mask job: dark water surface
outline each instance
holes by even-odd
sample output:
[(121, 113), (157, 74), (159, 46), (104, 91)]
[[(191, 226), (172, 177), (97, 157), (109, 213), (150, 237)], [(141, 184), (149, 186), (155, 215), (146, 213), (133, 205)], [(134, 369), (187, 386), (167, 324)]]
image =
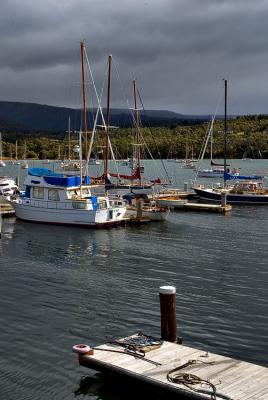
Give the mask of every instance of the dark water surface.
[(114, 338), (127, 335), (140, 330), (156, 336), (160, 334), (158, 287), (164, 284), (174, 285), (177, 290), (177, 310), (179, 334), (187, 345), (268, 366), (267, 332), (268, 328), (268, 207), (235, 207), (229, 216), (199, 213), (171, 213), (168, 220), (163, 223), (106, 230), (91, 230), (42, 225), (4, 219), (2, 238), (0, 242), (0, 297), (1, 301), (0, 322), (0, 400), (21, 399), (67, 399), (82, 398), (112, 400), (125, 400), (131, 397), (127, 394), (106, 386), (101, 375), (79, 366), (76, 357), (71, 351), (73, 344), (84, 342), (93, 346)]

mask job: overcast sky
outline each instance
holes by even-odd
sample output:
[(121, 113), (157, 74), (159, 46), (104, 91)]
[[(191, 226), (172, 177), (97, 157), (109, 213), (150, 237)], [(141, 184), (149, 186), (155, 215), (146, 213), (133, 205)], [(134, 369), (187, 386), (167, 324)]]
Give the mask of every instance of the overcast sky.
[(213, 114), (222, 89), (222, 78), (228, 79), (229, 95), (229, 112), (233, 114), (268, 113), (268, 0), (86, 0), (1, 0), (0, 19), (0, 100), (34, 102), (53, 105), (80, 107), (80, 40), (85, 40), (98, 91), (104, 78), (108, 54), (112, 54), (121, 80), (117, 80), (114, 67), (112, 90), (112, 107), (126, 107), (123, 92), (131, 103), (131, 80), (136, 77), (145, 108), (150, 109), (164, 109), (186, 114)]

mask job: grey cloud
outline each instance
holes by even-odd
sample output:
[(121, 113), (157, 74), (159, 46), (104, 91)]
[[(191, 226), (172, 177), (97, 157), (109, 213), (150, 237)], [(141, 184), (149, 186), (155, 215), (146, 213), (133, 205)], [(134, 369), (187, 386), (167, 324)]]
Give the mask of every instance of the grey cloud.
[[(107, 55), (112, 52), (128, 94), (132, 77), (137, 77), (148, 108), (164, 108), (186, 113), (211, 113), (221, 87), (220, 80), (223, 76), (228, 78), (238, 99), (234, 107), (233, 113), (265, 112), (268, 89), (266, 85), (266, 66), (268, 62), (268, 52), (266, 42), (268, 34), (268, 5), (266, 1), (232, 0), (219, 1), (213, 0), (138, 0), (134, 2), (127, 0), (60, 0), (56, 2), (51, 0), (1, 0), (0, 29), (1, 40), (0, 57), (0, 87), (1, 99), (6, 100), (32, 101), (60, 105), (74, 105), (73, 101), (66, 99), (66, 83), (80, 79), (79, 41), (85, 37), (98, 87), (102, 83)], [(114, 105), (124, 106), (120, 100), (120, 89), (118, 84), (113, 89)], [(257, 87), (253, 95), (247, 88)]]

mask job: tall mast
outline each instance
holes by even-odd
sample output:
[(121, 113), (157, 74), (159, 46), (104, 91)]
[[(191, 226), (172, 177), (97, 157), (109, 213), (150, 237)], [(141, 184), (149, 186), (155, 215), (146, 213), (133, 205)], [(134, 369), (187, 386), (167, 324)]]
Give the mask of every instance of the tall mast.
[(225, 175), (227, 171), (227, 165), (226, 161), (227, 153), (227, 81), (228, 80), (224, 79), (224, 91), (225, 95), (224, 108), (224, 184), (225, 186), (226, 180)]
[(211, 141), (210, 152), (210, 160), (212, 163), (213, 155), (213, 121), (212, 119), (210, 133), (211, 137)]
[(0, 159), (2, 162), (2, 135), (0, 131)]
[(68, 157), (69, 161), (71, 160), (70, 149), (71, 144), (70, 141), (70, 132), (71, 124), (70, 117), (69, 115), (68, 124)]
[(87, 131), (87, 127), (86, 108), (86, 86), (85, 79), (84, 60), (84, 52), (85, 46), (83, 41), (80, 42), (81, 56), (82, 76), (82, 85), (83, 105), (83, 123), (84, 131), (85, 147), (84, 156), (85, 154), (85, 159), (87, 159), (87, 150), (88, 152), (87, 145), (87, 135), (88, 137)]
[(104, 163), (104, 177), (106, 178), (108, 174), (108, 169), (109, 149), (109, 136), (110, 116), (110, 104), (111, 84), (111, 67), (112, 57), (113, 56), (109, 55), (108, 60), (108, 76), (107, 91), (107, 95), (106, 116), (106, 128), (105, 143), (104, 148), (105, 152)]
[(139, 121), (139, 115), (137, 105), (137, 97), (136, 80), (133, 80), (133, 85), (134, 103), (135, 119), (136, 141), (135, 145), (136, 145), (137, 166), (137, 170), (139, 174), (139, 184), (141, 184), (140, 167), (140, 140)]

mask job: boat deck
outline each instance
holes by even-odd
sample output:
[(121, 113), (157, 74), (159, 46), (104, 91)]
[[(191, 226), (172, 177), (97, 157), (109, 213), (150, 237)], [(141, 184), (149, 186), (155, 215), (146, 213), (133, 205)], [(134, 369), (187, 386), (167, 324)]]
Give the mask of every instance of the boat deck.
[[(156, 346), (153, 350), (146, 352), (144, 358), (136, 358), (132, 355), (125, 353), (123, 348), (112, 344), (105, 344), (94, 348), (94, 355), (79, 355), (80, 365), (105, 373), (112, 373), (115, 378), (129, 379), (135, 384), (143, 384), (147, 389), (156, 390), (159, 394), (163, 394), (168, 398), (175, 396), (194, 399), (257, 400), (268, 400), (268, 369), (254, 364), (223, 356), (170, 342), (163, 342), (160, 346)], [(182, 367), (169, 375), (179, 374), (178, 379), (183, 379), (184, 383), (175, 383), (168, 380), (167, 373), (178, 367)], [(193, 374), (198, 384), (186, 386), (188, 378), (192, 378)], [(212, 384), (198, 383), (199, 379), (208, 381)], [(214, 387), (216, 391), (216, 397), (212, 396)], [(129, 338), (119, 339), (126, 340), (138, 336), (134, 335)]]

